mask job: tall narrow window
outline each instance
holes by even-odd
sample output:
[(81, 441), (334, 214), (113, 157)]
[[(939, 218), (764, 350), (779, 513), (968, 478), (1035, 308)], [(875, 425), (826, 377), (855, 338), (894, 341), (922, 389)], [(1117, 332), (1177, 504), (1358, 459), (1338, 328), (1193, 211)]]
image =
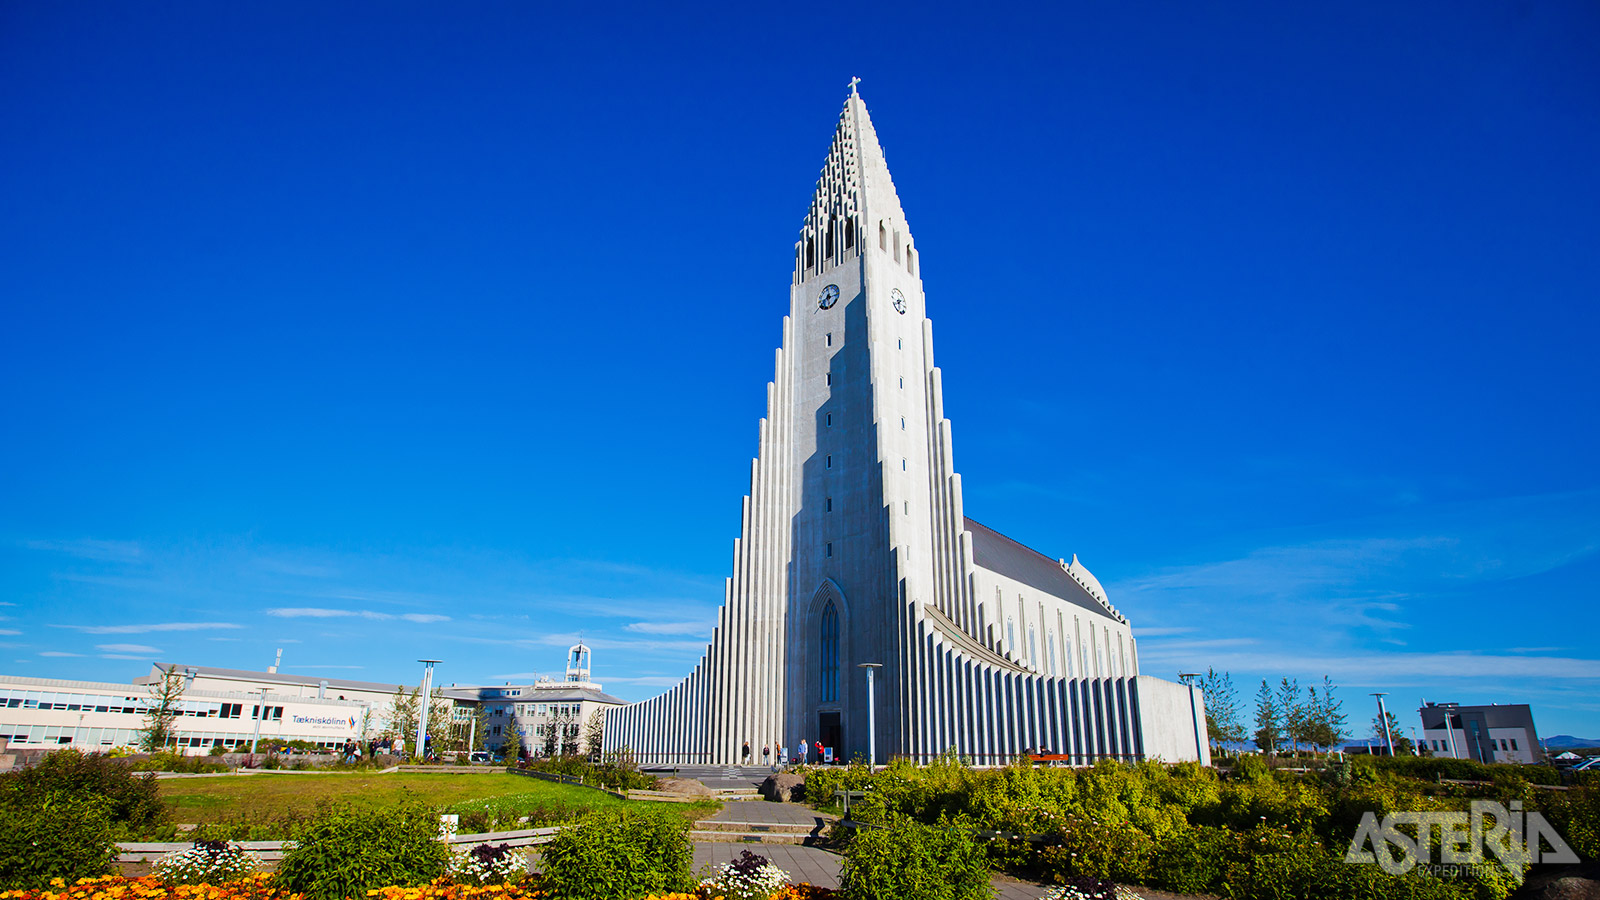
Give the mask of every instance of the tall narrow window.
[(902, 390), (904, 387), (904, 379), (902, 375), (899, 379), (899, 386)]
[(906, 249), (906, 259), (908, 271), (912, 276), (916, 274), (912, 247), (908, 245)]
[(1047, 653), (1046, 660), (1047, 674), (1051, 676), (1056, 676), (1056, 640), (1054, 630), (1047, 631)]
[(901, 261), (900, 241), (900, 234), (897, 229), (894, 234), (894, 240), (893, 257), (895, 262), (897, 263)]
[(825, 545), (825, 558), (833, 558), (833, 543), (828, 541)]
[(1030, 661), (1037, 669), (1038, 665), (1038, 655), (1037, 648), (1036, 631), (1034, 626), (1030, 625), (1028, 628), (1028, 652)]
[(907, 471), (907, 462), (906, 458), (902, 458), (902, 471)]
[(1007, 653), (1014, 658), (1016, 654), (1016, 636), (1014, 619), (1008, 616), (1007, 621)]
[(825, 468), (831, 469), (832, 465), (831, 454), (825, 457)]
[(825, 512), (831, 512), (833, 509), (833, 503), (831, 497), (827, 497), (825, 500)]
[(853, 220), (846, 220), (844, 228), (844, 246), (847, 251), (853, 248)]
[(808, 238), (806, 242), (805, 258), (807, 268), (811, 268), (814, 264), (814, 245), (812, 239)]
[(902, 430), (906, 430), (906, 421), (905, 417), (901, 417), (900, 422)]
[(831, 427), (832, 420), (831, 412), (825, 414), (825, 427)]
[(897, 349), (903, 349), (903, 339), (897, 338)]
[(880, 221), (879, 237), (880, 241), (880, 250), (887, 250), (887, 245), (886, 230), (882, 221)]
[(838, 701), (838, 613), (831, 598), (826, 604), (822, 613), (820, 643), (821, 668), (820, 703), (834, 703)]
[(909, 515), (909, 501), (904, 501), (904, 505), (903, 514)]
[(825, 376), (826, 385), (831, 386), (832, 381), (831, 380), (831, 373), (827, 373)]
[(831, 347), (833, 343), (831, 333), (827, 333), (825, 343), (826, 346)]

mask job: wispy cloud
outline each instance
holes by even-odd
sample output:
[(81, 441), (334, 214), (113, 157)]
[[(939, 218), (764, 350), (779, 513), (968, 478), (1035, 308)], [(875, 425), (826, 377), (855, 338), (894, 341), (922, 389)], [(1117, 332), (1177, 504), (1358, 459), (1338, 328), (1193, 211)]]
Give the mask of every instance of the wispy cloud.
[(451, 621), (449, 616), (437, 614), (409, 613), (396, 615), (369, 610), (356, 610), (314, 607), (294, 607), (290, 608), (272, 608), (265, 611), (268, 615), (285, 618), (340, 618), (357, 617), (370, 620), (384, 621), (398, 619), (411, 622), (424, 624)]
[(131, 562), (139, 560), (145, 555), (143, 549), (138, 542), (110, 540), (79, 539), (75, 540), (30, 540), (22, 543), (28, 549), (58, 553), (89, 560), (108, 562)]
[(117, 643), (118, 644), (104, 644), (96, 645), (96, 649), (108, 653), (140, 654), (153, 655), (158, 655), (162, 653), (160, 649), (145, 645)]
[(302, 665), (291, 665), (285, 666), (282, 668), (316, 669), (317, 670), (332, 669), (353, 670), (363, 669), (366, 666), (358, 665), (332, 664), (306, 664)]
[(83, 654), (61, 651), (46, 650), (48, 651), (39, 651), (38, 656), (52, 658), (69, 658), (82, 657)]
[(49, 627), (69, 629), (88, 634), (137, 634), (161, 632), (182, 632), (217, 629), (238, 629), (243, 626), (235, 623), (215, 622), (170, 622), (168, 623), (86, 626), (81, 625), (53, 624)]
[(20, 630), (5, 628), (7, 629), (0, 629), (0, 635), (16, 636), (22, 634)]
[(1209, 666), (1221, 671), (1309, 673), (1347, 679), (1392, 679), (1412, 677), (1457, 679), (1503, 677), (1572, 680), (1600, 679), (1600, 660), (1565, 657), (1520, 656), (1472, 653), (1363, 653), (1333, 656), (1276, 651), (1264, 652), (1219, 652), (1213, 647), (1184, 647), (1146, 646), (1140, 653), (1141, 669), (1155, 670), (1172, 666)]
[(714, 627), (714, 621), (691, 621), (661, 622), (644, 621), (631, 623), (625, 626), (625, 630), (637, 633), (665, 635), (710, 634)]

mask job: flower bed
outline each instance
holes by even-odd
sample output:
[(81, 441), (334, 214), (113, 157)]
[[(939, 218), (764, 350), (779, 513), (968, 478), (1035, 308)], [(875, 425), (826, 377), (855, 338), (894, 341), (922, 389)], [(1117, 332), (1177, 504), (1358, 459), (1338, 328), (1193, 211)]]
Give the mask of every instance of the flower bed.
[[(116, 876), (82, 879), (70, 885), (59, 879), (52, 880), (50, 887), (42, 890), (18, 890), (0, 891), (0, 900), (275, 900), (271, 874), (257, 874), (220, 885), (205, 884), (168, 886), (154, 876), (131, 878)], [(469, 885), (441, 882), (419, 887), (388, 887), (367, 892), (371, 900), (558, 900), (538, 891), (534, 879), (514, 884)], [(785, 886), (772, 900), (831, 900), (836, 896), (834, 891), (805, 884)], [(651, 895), (638, 900), (715, 900), (709, 895), (698, 893)]]

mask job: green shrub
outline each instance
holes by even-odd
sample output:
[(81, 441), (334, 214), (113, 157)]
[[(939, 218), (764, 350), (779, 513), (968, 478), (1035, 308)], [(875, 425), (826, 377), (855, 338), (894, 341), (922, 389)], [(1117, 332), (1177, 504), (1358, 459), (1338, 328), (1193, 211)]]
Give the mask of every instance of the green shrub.
[(0, 775), (0, 786), (26, 796), (41, 797), (52, 794), (96, 800), (102, 804), (102, 812), (117, 833), (133, 835), (158, 826), (166, 817), (166, 809), (159, 797), (157, 784), (153, 775), (134, 775), (126, 763), (98, 753), (84, 753), (74, 749), (62, 749), (49, 754), (31, 768)]
[(157, 752), (146, 757), (129, 760), (129, 767), (135, 771), (150, 772), (170, 772), (192, 774), (229, 772), (229, 766), (215, 758), (198, 756), (190, 756), (169, 752)]
[(917, 898), (921, 900), (990, 900), (993, 896), (984, 848), (963, 828), (927, 826), (896, 814), (881, 827), (859, 829), (845, 844), (840, 893), (845, 900), (880, 900), (884, 898)]
[(328, 807), (324, 813), (294, 834), (295, 843), (278, 867), (274, 882), (285, 894), (301, 893), (309, 900), (340, 900), (351, 897), (364, 897), (367, 890), (391, 885), (408, 886), (426, 884), (445, 872), (449, 848), (438, 840), (439, 822), (435, 812), (417, 803), (405, 803), (376, 811), (344, 805)]
[(594, 811), (561, 831), (543, 848), (541, 892), (568, 900), (627, 900), (649, 894), (686, 891), (693, 887), (692, 848), (687, 835), (688, 823), (681, 818), (658, 812), (623, 808)]
[(598, 785), (616, 790), (655, 790), (659, 785), (659, 780), (655, 777), (640, 772), (630, 755), (614, 753), (608, 755), (604, 763), (597, 765), (579, 756), (545, 757), (528, 761), (524, 768), (532, 770), (565, 775), (581, 779), (585, 784)]
[(0, 888), (29, 889), (46, 887), (53, 877), (69, 881), (108, 873), (117, 853), (108, 809), (111, 802), (85, 794), (60, 790), (24, 791), (14, 783), (0, 784)]

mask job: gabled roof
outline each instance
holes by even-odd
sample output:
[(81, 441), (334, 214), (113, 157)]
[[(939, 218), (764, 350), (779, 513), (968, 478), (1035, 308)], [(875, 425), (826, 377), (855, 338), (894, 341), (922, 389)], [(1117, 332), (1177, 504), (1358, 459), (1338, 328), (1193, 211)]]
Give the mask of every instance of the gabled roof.
[(972, 537), (974, 562), (980, 567), (1004, 576), (1091, 611), (1126, 621), (1072, 575), (1059, 561), (1046, 556), (969, 518), (964, 518), (965, 528)]

